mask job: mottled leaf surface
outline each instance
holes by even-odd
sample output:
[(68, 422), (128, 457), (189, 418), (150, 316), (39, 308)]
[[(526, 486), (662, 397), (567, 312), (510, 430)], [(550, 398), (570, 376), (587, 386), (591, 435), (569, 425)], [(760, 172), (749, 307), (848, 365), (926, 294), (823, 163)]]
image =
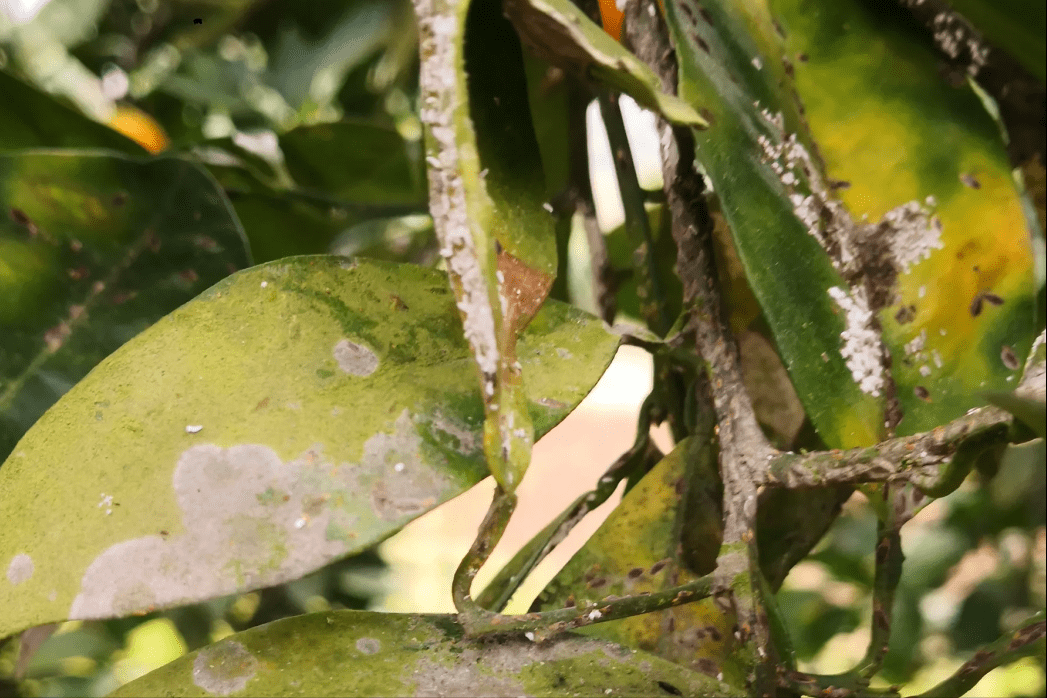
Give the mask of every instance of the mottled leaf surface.
[(629, 696), (685, 695), (728, 695), (728, 685), (659, 658), (609, 642), (569, 635), (541, 646), (522, 638), (474, 643), (464, 638), (453, 616), (388, 614), (357, 611), (334, 611), (284, 619), (237, 634), (181, 658), (118, 689), (112, 696), (209, 696), (239, 693), (255, 696), (454, 696), (477, 695), (504, 696), (624, 695)]
[[(995, 128), (971, 91), (936, 86), (935, 51), (907, 40), (892, 26), (869, 25), (871, 13), (855, 2), (833, 3), (830, 8), (783, 0), (768, 7), (672, 0), (665, 5), (680, 64), (680, 95), (693, 104), (707, 104), (713, 127), (695, 133), (697, 158), (713, 182), (747, 277), (767, 319), (801, 402), (827, 444), (838, 447), (872, 443), (886, 435), (885, 422), (897, 422), (900, 433), (927, 429), (978, 403), (976, 390), (1005, 384), (1016, 375), (999, 357), (1005, 345), (1020, 360), (1031, 342), (1031, 260), (1018, 192), (1005, 167), (1007, 159)], [(968, 312), (969, 302), (956, 303), (956, 288), (993, 293), (993, 312), (951, 328), (946, 322)], [(991, 196), (979, 199), (963, 196), (961, 177), (972, 169), (984, 174)], [(843, 41), (847, 43), (820, 60), (814, 54)], [(852, 169), (846, 176), (834, 166), (845, 158)], [(823, 59), (824, 72), (802, 74)], [(900, 100), (910, 100), (918, 106), (894, 109)], [(944, 337), (955, 349), (949, 354), (941, 342)], [(854, 64), (842, 71), (844, 56)]]
[[(700, 438), (692, 437), (681, 442), (630, 490), (608, 518), (539, 596), (541, 611), (601, 601), (611, 596), (626, 596), (660, 591), (698, 578), (684, 558), (701, 558), (713, 565), (723, 534), (712, 529), (721, 524), (714, 495), (703, 498), (701, 490), (715, 483), (715, 452), (701, 449)], [(713, 676), (720, 674), (727, 683), (743, 687), (745, 670), (736, 659), (728, 659), (737, 643), (731, 631), (732, 617), (711, 598), (666, 610), (584, 627), (579, 632), (643, 650)], [(681, 530), (686, 505), (681, 493), (689, 490), (684, 481), (690, 476), (696, 495), (686, 534)]]
[[(453, 296), (442, 273), (418, 267), (336, 257), (297, 257), (250, 268), (225, 280), (154, 325), (104, 361), (39, 420), (0, 470), (0, 635), (58, 619), (111, 617), (201, 600), (296, 579), (326, 563), (370, 547), (427, 510), (467, 489), (488, 473), (483, 458), (483, 406)], [(618, 344), (598, 320), (564, 304), (548, 303), (520, 339), (519, 360), (532, 377), (526, 395), (530, 416), (540, 436), (562, 419), (597, 382)]]
[(200, 167), (178, 159), (138, 161), (119, 156), (80, 153), (28, 152), (0, 156), (0, 458), (5, 458), (25, 431), (62, 395), (109, 353), (169, 312), (250, 261), (241, 227), (215, 182)]
[[(928, 430), (982, 403), (980, 390), (1013, 390), (1034, 335), (1034, 288), (1031, 236), (999, 129), (968, 85), (953, 86), (939, 73), (937, 52), (906, 19), (857, 0), (822, 5), (808, 0), (773, 0), (772, 5), (782, 26), (784, 59), (792, 61), (795, 86), (806, 109), (807, 121), (830, 179), (849, 183), (837, 193), (853, 219), (880, 221), (899, 213), (906, 202), (918, 203), (929, 219), (913, 231), (916, 219), (893, 232), (894, 270), (870, 269), (874, 287), (884, 287), (884, 301), (876, 313), (892, 363), (891, 372), (903, 416), (897, 430), (901, 435)], [(918, 235), (933, 234), (939, 229), (935, 247), (925, 246), (922, 256), (916, 256)], [(872, 254), (866, 266), (875, 267), (882, 255)]]

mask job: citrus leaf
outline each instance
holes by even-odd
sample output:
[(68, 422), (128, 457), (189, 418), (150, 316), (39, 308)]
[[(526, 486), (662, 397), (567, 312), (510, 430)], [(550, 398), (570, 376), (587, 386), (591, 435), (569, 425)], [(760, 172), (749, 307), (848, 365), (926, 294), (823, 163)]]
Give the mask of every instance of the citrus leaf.
[(834, 3), (826, 9), (807, 0), (773, 0), (772, 5), (782, 28), (784, 56), (792, 59), (794, 82), (829, 179), (850, 184), (837, 193), (853, 220), (889, 221), (893, 217), (903, 223), (893, 244), (894, 269), (875, 271), (877, 255), (872, 249), (864, 262), (883, 302), (870, 299), (892, 360), (891, 373), (902, 416), (895, 432), (907, 435), (929, 430), (981, 404), (980, 390), (1006, 390), (1014, 385), (1035, 334), (1033, 260), (1030, 232), (1007, 154), (995, 123), (969, 85), (953, 86), (939, 74), (937, 52), (905, 16), (881, 12), (858, 0)]
[(0, 70), (0, 95), (4, 96), (0, 104), (0, 152), (27, 148), (46, 147), (105, 148), (132, 155), (145, 155), (146, 151), (133, 141), (110, 129), (88, 118), (81, 113), (60, 103), (54, 98)]
[[(981, 387), (1004, 386), (1031, 342), (1031, 255), (1021, 205), (997, 130), (973, 92), (938, 84), (934, 51), (905, 36), (894, 15), (881, 17), (854, 0), (816, 9), (801, 0), (773, 2), (775, 16), (764, 6), (744, 10), (726, 3), (695, 4), (692, 0), (669, 0), (665, 9), (680, 61), (680, 96), (710, 108), (712, 128), (695, 132), (697, 157), (713, 182), (745, 272), (771, 328), (801, 402), (825, 442), (834, 448), (875, 443), (893, 429), (905, 434), (930, 428), (977, 404)], [(964, 319), (970, 304), (955, 302), (957, 287), (972, 297), (987, 291), (995, 313)], [(972, 168), (985, 177), (983, 198), (963, 183)], [(841, 81), (840, 61), (854, 62)], [(852, 123), (868, 120), (859, 130)]]
[(36, 153), (0, 155), (0, 378), (0, 458), (6, 458), (17, 441), (42, 413), (107, 355), (149, 325), (250, 261), (242, 229), (214, 181), (199, 166), (172, 158), (141, 162), (120, 156), (77, 153)]
[(672, 123), (701, 128), (707, 126), (706, 120), (690, 105), (662, 91), (657, 77), (650, 68), (622, 46), (569, 0), (510, 0), (505, 3), (505, 10), (523, 41), (535, 51), (538, 56), (563, 69), (591, 76), (632, 97), (640, 104), (660, 114)]
[[(529, 464), (534, 435), (523, 397), (524, 377), (516, 359), (516, 337), (548, 294), (555, 271), (556, 254), (551, 219), (535, 220), (543, 187), (542, 178), (527, 168), (507, 169), (507, 156), (524, 155), (533, 166), (540, 163), (530, 118), (520, 47), (495, 0), (453, 3), (442, 0), (419, 0), (414, 7), (418, 15), (421, 52), (422, 121), (425, 125), (430, 210), (462, 318), (465, 336), (472, 349), (486, 410), (484, 447), (491, 473), (506, 492), (515, 490)], [(477, 64), (477, 46), (481, 43), (503, 59), (497, 63), (484, 53)], [(489, 71), (491, 65), (507, 69), (509, 76), (503, 80)], [(488, 29), (501, 40), (485, 44)], [(475, 79), (466, 73), (470, 65), (477, 69)], [(509, 111), (502, 112), (502, 97)]]
[[(683, 440), (631, 489), (602, 525), (538, 597), (541, 609), (556, 609), (573, 603), (579, 606), (613, 597), (655, 592), (695, 580), (694, 564), (700, 565), (702, 574), (713, 569), (722, 538), (722, 521), (717, 511), (722, 492), (716, 472), (716, 453), (702, 448), (699, 436)], [(728, 684), (744, 686), (744, 669), (736, 659), (728, 659), (737, 643), (731, 632), (732, 618), (711, 598), (665, 610), (585, 627), (577, 632), (616, 642), (657, 655), (713, 676), (722, 675)], [(685, 506), (680, 492), (691, 488), (693, 495)], [(684, 508), (690, 517), (683, 525)], [(690, 474), (692, 485), (685, 485)]]
[[(326, 256), (292, 258), (254, 267), (229, 277), (136, 337), (100, 364), (35, 424), (0, 470), (0, 569), (0, 635), (53, 620), (121, 616), (278, 584), (375, 545), (419, 515), (467, 489), (487, 474), (483, 456), (483, 409), (453, 297), (442, 273), (418, 267)], [(520, 362), (533, 376), (524, 399), (538, 434), (544, 434), (578, 404), (609, 364), (618, 342), (597, 320), (562, 303), (549, 303), (520, 339)]]
[(1041, 438), (1047, 436), (1047, 406), (1044, 402), (1017, 395), (1013, 393), (995, 392), (985, 393), (986, 400), (1013, 414), (1030, 428)]
[(360, 203), (391, 204), (418, 204), (425, 201), (424, 174), (422, 170), (420, 144), (406, 140), (393, 128), (362, 120), (299, 127), (281, 135), (279, 141), (288, 171), (296, 183), (304, 189), (338, 199)]
[(604, 641), (571, 635), (541, 646), (520, 637), (496, 642), (467, 641), (453, 616), (391, 614), (356, 611), (334, 611), (287, 618), (239, 633), (178, 659), (116, 690), (111, 696), (193, 696), (226, 695), (243, 691), (252, 696), (313, 695), (317, 696), (504, 695), (556, 696), (565, 695), (730, 695), (730, 688), (721, 682), (650, 655)]

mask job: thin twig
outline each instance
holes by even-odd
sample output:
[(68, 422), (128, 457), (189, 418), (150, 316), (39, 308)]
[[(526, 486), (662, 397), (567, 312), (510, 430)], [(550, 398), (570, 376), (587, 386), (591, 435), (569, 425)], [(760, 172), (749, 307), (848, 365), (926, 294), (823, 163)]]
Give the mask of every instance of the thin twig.
[(1020, 629), (1001, 638), (979, 651), (950, 677), (916, 698), (943, 698), (962, 695), (971, 689), (990, 671), (1024, 657), (1044, 653), (1044, 640), (1047, 629), (1047, 615), (1042, 611), (1034, 616)]
[(716, 574), (707, 575), (689, 583), (654, 593), (625, 597), (608, 597), (602, 600), (575, 607), (569, 607), (545, 612), (516, 615), (505, 615), (490, 611), (477, 604), (470, 594), (472, 581), (501, 537), (516, 505), (516, 496), (498, 488), (486, 517), (481, 524), (477, 538), (455, 573), (452, 583), (452, 596), (458, 612), (458, 619), (468, 636), (524, 632), (527, 637), (537, 642), (543, 642), (562, 632), (587, 625), (658, 611), (707, 598), (713, 594), (728, 591), (731, 580), (726, 580)]
[[(780, 453), (771, 457), (762, 483), (794, 489), (845, 483), (911, 481), (931, 496), (943, 496), (960, 484), (977, 454), (994, 445), (1006, 442), (1012, 415), (995, 407), (983, 407), (928, 432), (887, 440), (874, 446), (844, 450), (822, 451), (802, 454)], [(961, 449), (962, 444), (970, 458), (939, 474), (939, 466), (950, 461)]]
[(614, 462), (600, 478), (593, 490), (578, 497), (575, 501), (522, 548), (477, 597), (477, 603), (483, 608), (495, 611), (501, 611), (526, 577), (570, 532), (586, 515), (605, 502), (614, 492), (622, 480), (643, 469), (653, 459), (660, 459), (662, 453), (650, 442), (651, 413), (655, 399), (651, 395), (643, 402), (638, 420), (636, 437), (632, 446)]

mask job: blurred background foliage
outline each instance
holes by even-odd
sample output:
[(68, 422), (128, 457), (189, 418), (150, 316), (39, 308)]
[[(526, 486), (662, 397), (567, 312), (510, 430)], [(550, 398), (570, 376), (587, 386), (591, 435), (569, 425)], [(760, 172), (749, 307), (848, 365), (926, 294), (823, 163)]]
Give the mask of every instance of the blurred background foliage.
[[(439, 260), (428, 215), (417, 98), (418, 56), (409, 0), (55, 0), (0, 0), (0, 152), (39, 147), (106, 148), (132, 154), (170, 152), (204, 164), (228, 197), (247, 234), (254, 264), (294, 254), (330, 252), (433, 265)], [(984, 463), (958, 491), (928, 507), (902, 531), (906, 565), (895, 603), (892, 641), (881, 678), (917, 693), (942, 679), (979, 648), (1045, 606), (1045, 477), (1041, 443), (1011, 448)], [(388, 571), (377, 552), (336, 563), (295, 583), (164, 612), (110, 621), (65, 623), (50, 637), (41, 631), (39, 649), (24, 668), (24, 681), (1, 680), (0, 695), (101, 695), (184, 653), (243, 629), (282, 617), (331, 608), (379, 608), (390, 584)], [(861, 495), (855, 494), (820, 545), (788, 577), (778, 597), (804, 668), (823, 673), (845, 670), (863, 653), (869, 633), (876, 518)], [(619, 202), (599, 203), (616, 195), (605, 136), (590, 122), (590, 150), (607, 149), (607, 165), (593, 160), (594, 191), (612, 265), (627, 270), (633, 250), (623, 241)], [(1043, 655), (991, 672), (973, 695), (1045, 695)], [(572, 233), (569, 289), (576, 304), (597, 312), (585, 234)], [(650, 190), (661, 186), (652, 140), (644, 147), (639, 137), (633, 143), (642, 183)], [(638, 317), (634, 280), (621, 278), (619, 311)], [(767, 375), (747, 375), (747, 385), (781, 385), (781, 362), (766, 361)], [(14, 642), (0, 650), (0, 676), (11, 677), (17, 661)], [(661, 231), (662, 209), (650, 203), (653, 230)], [(783, 441), (804, 438), (796, 423)]]

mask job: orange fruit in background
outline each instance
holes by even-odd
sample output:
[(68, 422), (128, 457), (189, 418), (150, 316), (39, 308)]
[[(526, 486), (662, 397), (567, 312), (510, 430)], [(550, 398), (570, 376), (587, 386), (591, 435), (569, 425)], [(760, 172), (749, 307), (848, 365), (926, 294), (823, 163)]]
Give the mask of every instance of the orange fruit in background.
[(118, 105), (115, 113), (108, 122), (108, 126), (140, 144), (145, 149), (154, 154), (164, 150), (169, 144), (169, 138), (157, 121), (148, 114), (137, 108), (130, 105)]
[(621, 31), (624, 13), (618, 10), (615, 0), (599, 0), (600, 9), (603, 26), (605, 30), (610, 36), (616, 40), (620, 40)]

